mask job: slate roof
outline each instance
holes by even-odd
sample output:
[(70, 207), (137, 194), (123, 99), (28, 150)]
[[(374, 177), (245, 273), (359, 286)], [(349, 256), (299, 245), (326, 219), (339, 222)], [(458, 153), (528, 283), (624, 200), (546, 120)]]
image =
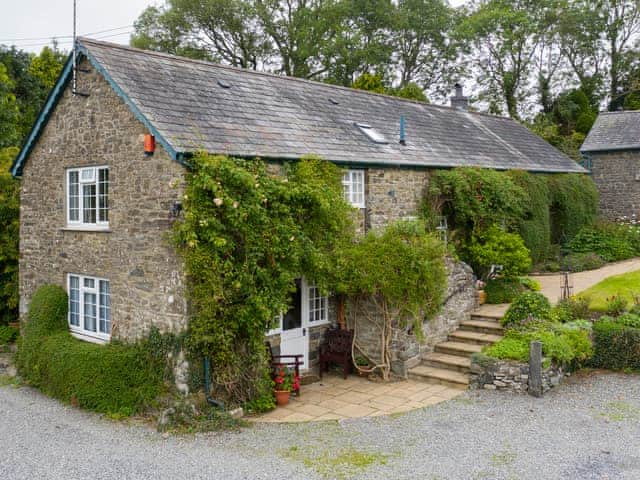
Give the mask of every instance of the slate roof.
[(597, 118), (580, 149), (583, 153), (602, 151), (629, 150), (640, 149), (640, 111), (620, 111), (618, 112), (601, 112)]
[[(270, 159), (296, 159), (309, 154), (316, 154), (327, 160), (352, 165), (387, 165), (413, 167), (440, 167), (473, 166), (501, 169), (519, 169), (544, 172), (586, 172), (578, 164), (524, 127), (511, 119), (475, 113), (310, 81), (224, 66), (87, 39), (79, 39), (79, 48), (175, 158), (197, 150), (229, 155)], [(376, 129), (388, 140), (387, 144), (374, 143), (356, 127), (355, 123), (365, 123)], [(405, 117), (406, 145), (399, 144), (400, 117)], [(22, 168), (19, 164), (13, 171), (19, 173)]]

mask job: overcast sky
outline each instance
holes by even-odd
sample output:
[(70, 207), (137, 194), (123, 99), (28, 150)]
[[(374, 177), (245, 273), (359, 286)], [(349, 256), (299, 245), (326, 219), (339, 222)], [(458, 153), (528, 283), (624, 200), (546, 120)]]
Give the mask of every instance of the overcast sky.
[[(37, 53), (55, 37), (59, 39), (60, 49), (70, 49), (73, 24), (73, 0), (0, 0), (0, 44), (15, 45), (19, 48)], [(77, 0), (77, 16), (78, 34), (113, 42), (127, 44), (135, 20), (147, 6), (164, 4), (164, 0)], [(452, 5), (462, 4), (466, 0), (449, 0)]]

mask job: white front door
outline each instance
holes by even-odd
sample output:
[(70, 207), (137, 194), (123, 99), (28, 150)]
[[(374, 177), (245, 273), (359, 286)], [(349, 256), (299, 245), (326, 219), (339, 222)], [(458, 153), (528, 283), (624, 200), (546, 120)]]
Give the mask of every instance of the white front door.
[(293, 295), (290, 310), (281, 315), (281, 332), (280, 355), (288, 355), (303, 354), (303, 369), (309, 368), (308, 353), (309, 348), (308, 333), (308, 320), (309, 316), (308, 309), (308, 301), (305, 294), (308, 289), (305, 281), (301, 279), (296, 281), (296, 290)]

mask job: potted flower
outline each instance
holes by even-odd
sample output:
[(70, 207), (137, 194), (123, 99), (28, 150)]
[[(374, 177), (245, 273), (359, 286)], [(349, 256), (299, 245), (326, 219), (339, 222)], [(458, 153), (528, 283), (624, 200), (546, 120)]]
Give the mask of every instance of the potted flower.
[(300, 381), (299, 377), (281, 364), (278, 367), (278, 371), (274, 381), (275, 386), (274, 393), (277, 405), (283, 406), (288, 404), (290, 397), (291, 391), (299, 389)]
[(368, 360), (362, 355), (355, 355), (354, 361), (358, 375), (362, 377), (368, 377), (370, 370), (370, 364)]
[(486, 293), (484, 290), (486, 284), (485, 282), (481, 280), (477, 280), (476, 285), (476, 287), (478, 295), (478, 303), (481, 305), (485, 303), (486, 301)]

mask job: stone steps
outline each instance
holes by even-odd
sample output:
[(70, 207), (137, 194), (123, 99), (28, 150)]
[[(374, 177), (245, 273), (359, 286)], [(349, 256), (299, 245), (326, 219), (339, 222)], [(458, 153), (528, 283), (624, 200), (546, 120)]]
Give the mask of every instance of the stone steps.
[(469, 374), (453, 371), (448, 369), (431, 367), (423, 365), (419, 365), (409, 370), (409, 378), (420, 381), (424, 381), (428, 383), (440, 384), (462, 389), (467, 389), (469, 384)]
[(435, 347), (435, 352), (461, 356), (470, 357), (474, 353), (480, 352), (483, 346), (467, 343), (449, 341), (438, 343)]
[(480, 345), (490, 345), (502, 339), (501, 335), (490, 334), (474, 332), (472, 331), (457, 330), (448, 335), (448, 340), (456, 342), (468, 343)]
[(481, 333), (493, 334), (498, 335), (503, 335), (504, 329), (500, 323), (493, 320), (477, 320), (473, 319), (461, 322), (459, 329), (465, 331), (471, 331)]
[(443, 368), (464, 373), (468, 373), (470, 369), (470, 358), (465, 356), (454, 355), (435, 352), (432, 352), (422, 355), (422, 365), (437, 368)]
[(423, 354), (421, 363), (408, 371), (409, 377), (415, 380), (446, 385), (450, 387), (465, 389), (469, 386), (470, 357), (474, 353), (479, 353), (484, 346), (493, 344), (501, 339), (504, 330), (500, 323), (501, 316), (499, 312), (505, 308), (497, 309), (491, 308), (481, 309), (473, 313), (470, 319), (462, 322), (457, 330), (448, 335), (447, 341), (435, 345), (433, 352)]

